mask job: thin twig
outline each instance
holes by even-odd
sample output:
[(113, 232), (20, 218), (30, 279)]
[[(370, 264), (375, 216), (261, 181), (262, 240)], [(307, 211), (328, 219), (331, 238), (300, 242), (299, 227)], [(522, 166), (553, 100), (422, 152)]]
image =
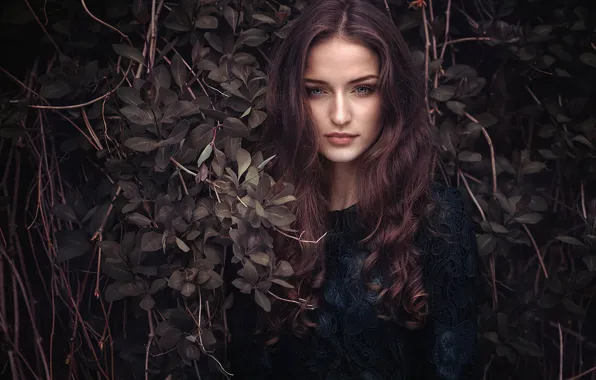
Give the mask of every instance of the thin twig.
[(305, 306), (308, 310), (314, 310), (315, 308), (314, 306), (310, 304), (303, 301), (299, 301), (288, 299), (278, 296), (272, 292), (270, 291), (267, 292), (267, 293), (277, 299), (281, 301), (286, 302), (293, 303), (301, 306)]
[(85, 0), (81, 0), (81, 3), (83, 7), (87, 14), (97, 22), (107, 27), (116, 32), (120, 35), (126, 40), (130, 43), (130, 41), (129, 37), (118, 29), (103, 21), (92, 14), (88, 8), (85, 2)]
[(320, 238), (315, 241), (303, 240), (287, 234), (280, 230), (276, 228), (275, 229), (276, 231), (284, 236), (298, 241), (302, 243), (310, 243), (315, 244), (320, 242), (327, 234), (327, 232), (320, 237)]
[(44, 25), (40, 20), (34, 11), (30, 4), (28, 0), (24, 0), (24, 1), (32, 15), (33, 15), (38, 24), (46, 35), (57, 51), (60, 55), (64, 55), (63, 53), (57, 44), (48, 32)]
[(544, 276), (548, 279), (549, 277), (547, 269), (539, 249), (533, 236), (526, 225), (525, 224), (521, 224), (522, 227), (528, 236), (534, 249), (536, 253), (536, 257), (537, 257), (543, 270)]
[(469, 41), (487, 41), (492, 39), (489, 37), (465, 37), (463, 38), (456, 39), (454, 40), (450, 40), (444, 43), (445, 46), (444, 47), (447, 45), (457, 44), (457, 43)]
[(558, 323), (559, 341), (559, 380), (563, 380), (563, 337), (561, 328), (560, 323)]
[(460, 169), (458, 169), (458, 173), (461, 178), (463, 182), (467, 192), (479, 211), (483, 221), (486, 221), (486, 217), (483, 210), (482, 209), (473, 193), (470, 188), (468, 183), (463, 173)]
[(148, 310), (147, 312), (150, 331), (148, 335), (148, 341), (146, 349), (145, 366), (145, 380), (149, 380), (149, 354), (151, 345), (155, 335), (151, 310)]
[[(491, 137), (483, 126), (481, 126), (483, 134), (489, 146), (490, 153), (491, 159), (492, 184), (493, 196), (497, 193), (496, 164), (495, 157), (494, 148)], [(473, 122), (480, 124), (477, 119), (476, 119), (468, 113), (464, 111), (464, 115)]]

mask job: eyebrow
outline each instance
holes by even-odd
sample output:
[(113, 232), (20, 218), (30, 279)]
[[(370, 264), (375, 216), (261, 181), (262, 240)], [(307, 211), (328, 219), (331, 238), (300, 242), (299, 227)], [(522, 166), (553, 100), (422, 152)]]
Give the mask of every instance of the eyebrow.
[[(359, 82), (369, 79), (378, 79), (378, 75), (374, 75), (370, 74), (372, 75), (365, 75), (365, 76), (354, 79), (348, 82), (349, 85)], [(316, 79), (304, 78), (305, 82), (309, 82), (310, 83), (327, 85), (328, 83), (325, 81)]]

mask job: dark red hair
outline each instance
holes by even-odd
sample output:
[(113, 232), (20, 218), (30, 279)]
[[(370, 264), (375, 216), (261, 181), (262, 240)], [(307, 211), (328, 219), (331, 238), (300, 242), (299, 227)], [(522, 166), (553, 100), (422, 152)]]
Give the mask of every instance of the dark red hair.
[[(424, 221), (429, 209), (434, 147), (424, 101), (424, 82), (421, 70), (414, 65), (410, 52), (398, 29), (387, 15), (375, 6), (363, 0), (317, 0), (302, 12), (275, 51), (269, 71), (269, 84), (266, 98), (268, 117), (262, 136), (267, 156), (276, 155), (272, 174), (278, 179), (294, 184), (297, 200), (288, 205), (297, 216), (293, 228), (302, 233), (301, 240), (318, 240), (329, 229), (329, 186), (324, 159), (318, 152), (317, 134), (307, 105), (303, 74), (309, 49), (316, 43), (337, 36), (366, 46), (378, 55), (380, 66), (378, 86), (382, 100), (383, 125), (380, 137), (358, 160), (360, 169), (357, 184), (357, 216), (370, 229), (364, 242), (369, 245), (371, 252), (364, 264), (364, 274), (381, 261), (388, 264), (392, 285), (386, 289), (378, 288), (380, 301), (393, 316), (405, 312), (408, 326), (417, 328), (424, 320), (427, 307), (427, 298), (422, 281), (422, 269), (414, 243), (415, 234)], [(317, 244), (300, 242), (281, 235), (276, 237), (275, 250), (277, 257), (289, 261), (296, 272), (290, 282), (295, 286), (295, 297), (317, 305), (319, 289), (325, 276), (324, 253), (324, 240)], [(276, 301), (268, 318), (271, 329), (277, 330), (287, 321), (297, 334), (303, 332), (311, 324), (305, 317), (304, 308), (294, 304)]]

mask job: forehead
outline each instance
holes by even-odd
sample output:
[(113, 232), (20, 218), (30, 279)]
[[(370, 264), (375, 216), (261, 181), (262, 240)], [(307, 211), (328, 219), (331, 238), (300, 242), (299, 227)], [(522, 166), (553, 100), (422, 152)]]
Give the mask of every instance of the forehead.
[(324, 40), (312, 46), (309, 50), (306, 61), (306, 65), (304, 73), (305, 78), (323, 80), (336, 83), (348, 82), (352, 79), (366, 75), (379, 75), (379, 59), (373, 50), (361, 44), (337, 37), (333, 38)]

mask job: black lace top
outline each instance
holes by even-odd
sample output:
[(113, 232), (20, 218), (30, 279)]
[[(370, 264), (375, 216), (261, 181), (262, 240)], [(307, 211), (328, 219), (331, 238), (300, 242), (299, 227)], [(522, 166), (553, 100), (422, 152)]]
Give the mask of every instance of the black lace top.
[[(281, 336), (279, 342), (268, 349), (253, 333), (257, 314), (254, 304), (238, 296), (229, 319), (232, 340), (230, 346), (230, 364), (236, 380), (284, 379), (367, 380), (395, 380), (428, 379), (454, 380), (479, 378), (474, 365), (476, 344), (475, 303), (478, 286), (477, 249), (475, 235), (461, 197), (458, 191), (438, 184), (433, 190), (433, 199), (438, 205), (433, 228), (439, 235), (424, 231), (417, 234), (416, 244), (421, 252), (424, 271), (424, 281), (429, 297), (429, 316), (424, 326), (412, 331), (391, 320), (380, 319), (376, 303), (377, 293), (368, 289), (359, 275), (361, 264), (368, 252), (357, 245), (362, 229), (356, 218), (356, 206), (330, 213), (333, 228), (327, 239), (327, 273), (320, 307), (312, 311), (311, 320), (318, 324), (306, 338), (298, 338), (289, 333)], [(381, 265), (372, 272), (374, 281), (385, 285), (384, 271)]]

